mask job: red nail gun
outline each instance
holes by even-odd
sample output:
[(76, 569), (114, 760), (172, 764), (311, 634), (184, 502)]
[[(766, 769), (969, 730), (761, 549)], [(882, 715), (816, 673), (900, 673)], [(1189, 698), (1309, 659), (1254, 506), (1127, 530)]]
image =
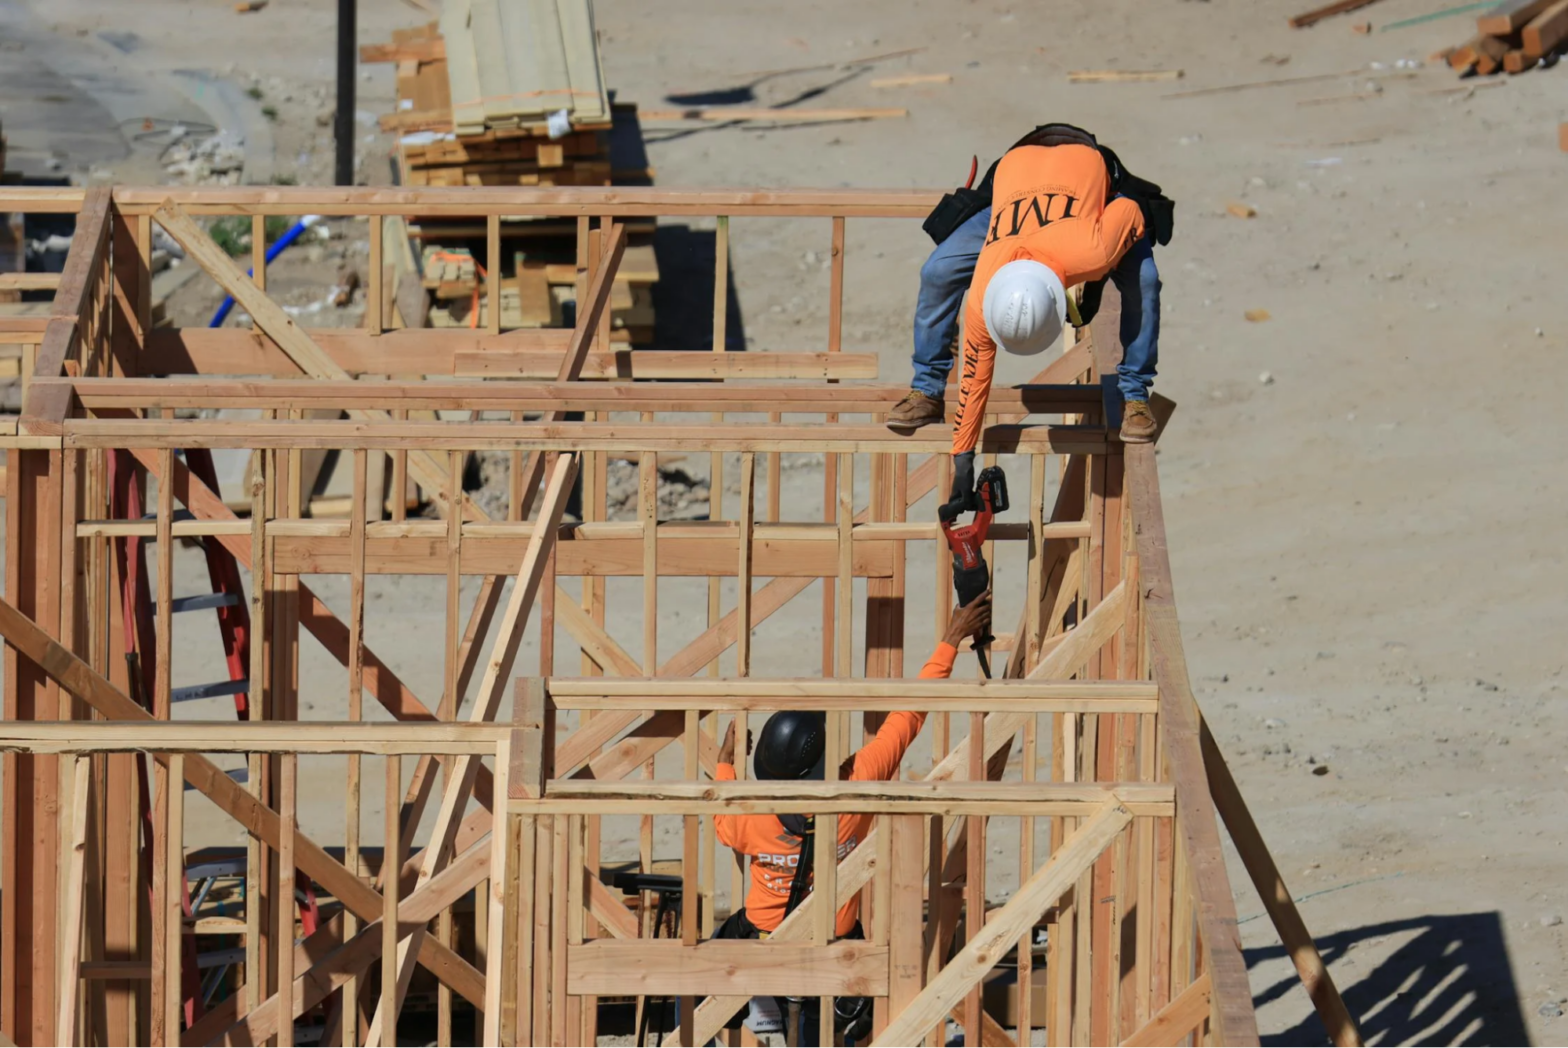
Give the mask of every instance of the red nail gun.
[[(1009, 504), (1005, 475), (999, 466), (990, 466), (981, 471), (976, 483), (973, 503), (976, 507), (975, 519), (970, 525), (954, 526), (959, 510), (948, 504), (939, 508), (940, 523), (953, 557), (953, 580), (957, 598), (961, 606), (968, 605), (990, 587), (990, 573), (982, 551), (994, 514), (1008, 510)], [(988, 635), (974, 637), (974, 647), (983, 672), (988, 679), (991, 675), (987, 649), (994, 636)]]

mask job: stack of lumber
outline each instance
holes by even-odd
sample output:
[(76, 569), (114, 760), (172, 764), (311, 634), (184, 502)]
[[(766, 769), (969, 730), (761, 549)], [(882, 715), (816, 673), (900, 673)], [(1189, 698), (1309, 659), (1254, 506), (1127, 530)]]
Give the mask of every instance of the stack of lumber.
[[(396, 63), (398, 110), (381, 118), (383, 129), (399, 134), (396, 156), (401, 182), (409, 186), (601, 186), (650, 180), (634, 105), (611, 103), (603, 84), (590, 0), (448, 0), (439, 22), (394, 33), (390, 43), (361, 47), (361, 61)], [(502, 221), (503, 263), (497, 294), (502, 329), (570, 326), (576, 313), (576, 220), (569, 218)], [(432, 327), (489, 325), (492, 283), (475, 260), (487, 256), (483, 221), (423, 218), (412, 221), (407, 233), (418, 240), (422, 285), (435, 301), (427, 317)], [(659, 278), (652, 243), (653, 221), (627, 222), (629, 244), (610, 297), (612, 339), (640, 344), (653, 340), (652, 284)], [(612, 125), (614, 146), (624, 170), (612, 167)]]
[(607, 132), (598, 130), (574, 131), (555, 141), (515, 129), (461, 137), (425, 132), (403, 136), (398, 153), (404, 183), (411, 186), (514, 185), (569, 186), (603, 186), (612, 184)]
[(1477, 18), (1477, 35), (1466, 43), (1447, 52), (1445, 57), (1450, 67), (1463, 74), (1490, 75), (1502, 70), (1512, 74), (1522, 73), (1538, 66), (1553, 64), (1568, 45), (1568, 0), (1505, 0)]
[(454, 129), (459, 135), (480, 134), (489, 129), (539, 123), (551, 113), (564, 110), (574, 127), (609, 123), (610, 105), (604, 85), (590, 0), (447, 0), (442, 9), (439, 29), (445, 41)]
[[(499, 110), (479, 123), (458, 125), (452, 97), (468, 74), (456, 70), (466, 62), (471, 66), (476, 59), (471, 32), (466, 50), (450, 47), (437, 22), (411, 30), (396, 31), (389, 45), (370, 45), (361, 49), (362, 62), (396, 62), (398, 108), (381, 119), (383, 129), (400, 134), (397, 155), (403, 184), (414, 186), (610, 186), (609, 132), (612, 124), (608, 105), (575, 111), (559, 105), (551, 112), (567, 111), (564, 127), (559, 123), (552, 138), (546, 112), (522, 112), (514, 105), (506, 116)], [(518, 65), (520, 60), (487, 53), (478, 66), (487, 79), (491, 64)], [(500, 0), (501, 11), (539, 5), (533, 0)], [(557, 98), (552, 92), (537, 92), (540, 98)]]

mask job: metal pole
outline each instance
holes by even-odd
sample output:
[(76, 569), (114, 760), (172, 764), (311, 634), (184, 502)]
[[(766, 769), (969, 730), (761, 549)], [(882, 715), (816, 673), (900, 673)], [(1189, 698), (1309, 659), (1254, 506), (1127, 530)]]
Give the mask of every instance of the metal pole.
[(354, 185), (355, 87), (357, 60), (356, 0), (338, 0), (337, 71), (337, 93), (335, 123), (336, 157), (335, 168), (335, 184)]

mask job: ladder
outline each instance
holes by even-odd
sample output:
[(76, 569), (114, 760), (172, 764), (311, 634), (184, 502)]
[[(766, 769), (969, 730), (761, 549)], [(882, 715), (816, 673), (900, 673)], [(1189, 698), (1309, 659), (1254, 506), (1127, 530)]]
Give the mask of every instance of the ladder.
[[(170, 704), (233, 695), (236, 717), (243, 722), (251, 718), (249, 669), (251, 628), (238, 562), (214, 535), (201, 538), (212, 591), (172, 599), (171, 614), (214, 610), (229, 674), (227, 679), (171, 689)], [(156, 642), (155, 613), (146, 560), (147, 540), (139, 535), (115, 540), (115, 553), (122, 582), (121, 600), (126, 651), (132, 697), (148, 710), (155, 685)], [(228, 950), (197, 953), (189, 870), (182, 870), (184, 913), (189, 923), (182, 940), (182, 996), (185, 1023), (194, 1026), (233, 961)], [(112, 518), (132, 520), (157, 519), (145, 513), (135, 460), (129, 452), (118, 449), (110, 454), (109, 473)], [(152, 817), (145, 757), (139, 762), (138, 799), (143, 826), (141, 864), (150, 891), (152, 865)], [(302, 872), (296, 870), (296, 898), (303, 932), (308, 938), (320, 925), (320, 911), (312, 881)], [(178, 453), (193, 476), (215, 493), (220, 489), (210, 450), (191, 448)], [(237, 782), (246, 782), (249, 774), (242, 768), (227, 773)], [(218, 968), (203, 988), (200, 969)], [(174, 519), (193, 519), (189, 510), (178, 510)]]

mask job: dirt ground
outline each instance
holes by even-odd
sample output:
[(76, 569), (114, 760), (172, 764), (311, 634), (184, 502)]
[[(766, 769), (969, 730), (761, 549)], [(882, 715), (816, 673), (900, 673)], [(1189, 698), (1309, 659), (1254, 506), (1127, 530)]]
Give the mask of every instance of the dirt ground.
[[(622, 97), (643, 103), (748, 84), (759, 105), (908, 106), (907, 119), (787, 128), (726, 127), (648, 134), (660, 186), (949, 186), (1036, 123), (1060, 118), (1087, 126), (1178, 201), (1175, 241), (1157, 253), (1165, 285), (1160, 391), (1181, 404), (1159, 455), (1180, 609), (1196, 693), (1349, 1004), (1374, 1043), (1562, 1043), (1568, 1040), (1564, 805), (1568, 801), (1560, 516), (1568, 489), (1558, 450), (1568, 441), (1563, 229), (1550, 218), (1568, 163), (1554, 137), (1568, 110), (1568, 69), (1560, 67), (1468, 89), (1426, 55), (1469, 36), (1467, 15), (1358, 36), (1352, 22), (1385, 23), (1444, 7), (1430, 0), (1391, 0), (1300, 32), (1285, 26), (1301, 0), (1111, 0), (795, 3), (600, 0), (596, 7), (607, 79)], [(104, 71), (157, 83), (195, 67), (263, 96), (275, 173), (315, 183), (329, 177), (333, 5), (327, 0), (274, 0), (259, 14), (237, 16), (227, 0), (61, 0), (0, 0), (6, 22), (101, 59)], [(735, 222), (734, 284), (750, 347), (816, 351), (824, 343), (827, 223)], [(913, 223), (851, 222), (845, 347), (880, 353), (884, 380), (904, 378), (918, 266), (929, 246)], [(1239, 864), (1231, 863), (1264, 1037), (1273, 1044), (1318, 1043), (1322, 1034)], [(385, 651), (442, 627), (441, 581), (371, 589), (369, 643)], [(819, 604), (808, 592), (758, 634), (757, 674), (790, 674), (817, 633)], [(701, 587), (668, 583), (659, 596), (668, 653), (703, 626)], [(95, 177), (148, 177), (144, 147), (60, 162)], [(361, 4), (362, 43), (427, 19), (410, 3)], [(1185, 69), (1179, 83), (1068, 84), (1068, 69)], [(911, 565), (910, 673), (932, 639), (920, 561)], [(866, 66), (759, 78), (757, 73), (915, 47), (918, 55)], [(391, 66), (364, 68), (359, 106), (368, 116), (391, 108)], [(344, 676), (307, 645), (306, 693), (341, 696)], [(362, 122), (363, 177), (384, 183), (388, 140)], [(870, 78), (907, 72), (952, 73), (950, 85), (876, 90)], [(1319, 80), (1179, 99), (1176, 90), (1322, 74)], [(786, 470), (786, 505), (809, 506), (819, 484), (807, 470)], [(419, 695), (440, 693), (440, 664), (397, 665)], [(10, 128), (30, 103), (12, 95), (3, 118)], [(1251, 220), (1226, 214), (1232, 200), (1257, 209)], [(198, 578), (199, 560), (182, 553), (181, 574)], [(636, 639), (634, 615), (615, 632)]]

